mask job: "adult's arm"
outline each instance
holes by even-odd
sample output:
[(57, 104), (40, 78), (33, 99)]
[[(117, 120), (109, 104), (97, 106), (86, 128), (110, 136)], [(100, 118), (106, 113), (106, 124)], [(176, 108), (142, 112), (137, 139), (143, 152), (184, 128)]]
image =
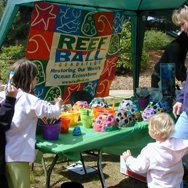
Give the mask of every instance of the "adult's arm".
[(17, 99), (12, 97), (6, 96), (5, 101), (3, 101), (0, 105), (0, 131), (5, 131), (9, 129), (11, 124), (12, 119), (14, 114), (14, 109), (16, 100)]

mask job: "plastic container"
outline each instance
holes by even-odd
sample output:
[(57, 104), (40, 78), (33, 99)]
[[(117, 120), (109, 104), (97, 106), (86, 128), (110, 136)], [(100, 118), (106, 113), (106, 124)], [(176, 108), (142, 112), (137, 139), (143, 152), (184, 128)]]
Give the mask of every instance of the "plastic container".
[(43, 138), (47, 140), (58, 140), (59, 138), (60, 131), (61, 127), (60, 123), (56, 124), (43, 124), (42, 126), (42, 130)]
[(77, 111), (70, 111), (68, 112), (62, 112), (62, 115), (61, 113), (60, 118), (65, 117), (70, 119), (70, 126), (73, 126), (77, 125), (80, 115), (81, 114)]
[(144, 108), (148, 105), (149, 101), (149, 96), (147, 97), (140, 97), (139, 96), (138, 101), (140, 108)]
[(61, 117), (61, 133), (68, 133), (69, 131), (70, 123), (70, 119), (66, 117)]
[(105, 113), (112, 113), (110, 114), (114, 115), (116, 111), (114, 108), (108, 108), (97, 107), (93, 108), (94, 119), (95, 118), (96, 119), (100, 114)]
[(91, 128), (93, 124), (94, 119), (93, 112), (91, 109), (81, 108), (80, 111), (80, 117), (83, 127), (87, 128)]

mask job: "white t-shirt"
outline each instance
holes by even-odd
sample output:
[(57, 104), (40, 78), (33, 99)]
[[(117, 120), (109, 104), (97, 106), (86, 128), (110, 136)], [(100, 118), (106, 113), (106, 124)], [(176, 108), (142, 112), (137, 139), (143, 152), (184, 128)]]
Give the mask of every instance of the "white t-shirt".
[(15, 110), (13, 118), (11, 125), (11, 127), (6, 133), (6, 137), (7, 141), (6, 146), (6, 162), (17, 162), (21, 161), (28, 162), (33, 162), (35, 158), (35, 152), (36, 132), (36, 127), (38, 119), (38, 118), (49, 117), (47, 118), (57, 117), (61, 114), (61, 110), (59, 106), (57, 105), (53, 105), (46, 101), (42, 100), (35, 96), (24, 92), (20, 89), (19, 88), (18, 93), (16, 99)]

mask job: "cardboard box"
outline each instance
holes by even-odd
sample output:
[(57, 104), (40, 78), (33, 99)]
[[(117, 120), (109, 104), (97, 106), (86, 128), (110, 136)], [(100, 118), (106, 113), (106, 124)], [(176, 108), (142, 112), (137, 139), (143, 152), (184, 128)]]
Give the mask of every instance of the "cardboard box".
[(126, 163), (125, 165), (125, 161), (121, 155), (120, 158), (120, 171), (121, 173), (136, 179), (138, 180), (146, 183), (146, 172), (145, 174), (137, 173), (134, 172), (127, 168)]

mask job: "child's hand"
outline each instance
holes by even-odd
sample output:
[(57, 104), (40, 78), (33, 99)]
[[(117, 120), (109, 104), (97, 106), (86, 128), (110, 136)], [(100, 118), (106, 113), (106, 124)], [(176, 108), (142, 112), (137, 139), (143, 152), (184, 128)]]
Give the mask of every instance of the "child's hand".
[(10, 84), (8, 84), (5, 88), (6, 92), (6, 96), (7, 96), (11, 97), (16, 98), (16, 96), (18, 91), (16, 87)]
[(61, 97), (58, 97), (54, 99), (55, 103), (55, 105), (59, 105), (61, 107), (64, 103)]
[(61, 107), (62, 112), (65, 112), (70, 110), (70, 109), (67, 105), (63, 104)]
[(123, 152), (122, 156), (123, 154), (123, 159), (126, 160), (127, 160), (128, 157), (132, 155), (130, 150), (128, 150), (124, 152)]

